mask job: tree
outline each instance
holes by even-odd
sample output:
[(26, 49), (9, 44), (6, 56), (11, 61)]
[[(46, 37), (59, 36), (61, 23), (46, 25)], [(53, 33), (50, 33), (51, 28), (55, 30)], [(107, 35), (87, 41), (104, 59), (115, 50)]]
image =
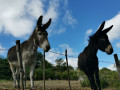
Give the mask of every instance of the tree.
[[(38, 51), (36, 61), (35, 74), (35, 79), (38, 80), (42, 80), (43, 78), (43, 58), (44, 60), (43, 55), (40, 51), (39, 53)], [(53, 79), (54, 75), (54, 69), (53, 65), (46, 60), (45, 61), (45, 70), (46, 76), (45, 77), (46, 79), (50, 78)]]
[[(36, 63), (36, 67), (34, 68), (43, 68), (43, 60), (44, 58), (42, 53), (40, 52), (37, 53)], [(50, 63), (46, 60), (45, 61), (45, 67), (48, 68), (53, 68), (52, 64)]]
[(61, 57), (60, 59), (56, 59), (55, 62), (56, 62), (56, 66), (62, 66), (64, 61)]
[(41, 52), (37, 52), (36, 65), (35, 69), (36, 68), (40, 68), (38, 67), (42, 66), (43, 58), (43, 54)]
[(12, 74), (10, 68), (9, 69), (9, 64), (7, 58), (1, 57), (0, 58), (0, 79), (5, 79), (10, 80), (12, 78)]

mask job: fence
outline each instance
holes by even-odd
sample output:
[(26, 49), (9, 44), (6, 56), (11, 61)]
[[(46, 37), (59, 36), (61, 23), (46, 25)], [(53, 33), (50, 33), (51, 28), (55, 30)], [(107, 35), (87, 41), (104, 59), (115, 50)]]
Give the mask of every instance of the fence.
[[(67, 66), (68, 68), (68, 62), (67, 61), (68, 57), (73, 58), (78, 58), (73, 56), (67, 55), (67, 51), (65, 51), (66, 53), (65, 54), (52, 51), (49, 51), (49, 53), (52, 53), (61, 55), (66, 57)], [(116, 66), (118, 69), (117, 69), (119, 73), (120, 68), (119, 70), (119, 66), (120, 64), (119, 64), (117, 55), (115, 53), (114, 58), (115, 56)], [(67, 69), (68, 71), (68, 79), (69, 83), (68, 81), (70, 89), (71, 90), (70, 79), (69, 73), (69, 69)], [(115, 63), (103, 61), (98, 61), (104, 63), (114, 64)], [(117, 79), (119, 78), (114, 77), (108, 78), (110, 77), (106, 77), (106, 79), (109, 78), (109, 80), (114, 79), (112, 78)], [(0, 49), (0, 51), (8, 51), (8, 49)], [(45, 77), (43, 77), (44, 81), (44, 87), (43, 85), (44, 89), (45, 90)], [(44, 54), (44, 60), (45, 60), (45, 52)], [(46, 68), (44, 67), (45, 65), (43, 65), (43, 69), (44, 69)], [(43, 76), (45, 76), (45, 73), (43, 73)], [(86, 79), (86, 77), (81, 77), (84, 78)], [(13, 55), (14, 55), (14, 54), (13, 53)], [(43, 70), (43, 71), (44, 71), (45, 70)], [(23, 87), (24, 87), (24, 86), (23, 85)], [(44, 61), (43, 61), (43, 62), (44, 62)]]

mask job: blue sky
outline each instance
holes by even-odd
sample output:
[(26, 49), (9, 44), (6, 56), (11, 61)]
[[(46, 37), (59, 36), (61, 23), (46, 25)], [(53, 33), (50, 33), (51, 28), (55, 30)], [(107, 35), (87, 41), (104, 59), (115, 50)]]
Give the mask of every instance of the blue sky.
[[(0, 13), (1, 11), (0, 18), (0, 48), (5, 49), (9, 49), (11, 46), (15, 45), (15, 41), (19, 39), (20, 39), (22, 43), (24, 40), (27, 40), (34, 29), (38, 18), (41, 15), (43, 15), (43, 23), (47, 22), (48, 18), (52, 18), (52, 22), (50, 26), (47, 30), (49, 35), (48, 38), (51, 45), (51, 51), (62, 53), (64, 53), (64, 49), (68, 49), (68, 54), (72, 56), (77, 57), (82, 50), (87, 46), (88, 42), (87, 41), (89, 36), (95, 33), (100, 24), (104, 21), (106, 21), (106, 23), (105, 28), (114, 25), (113, 29), (108, 33), (109, 38), (111, 43), (112, 44), (114, 49), (114, 53), (111, 55), (107, 55), (106, 53), (99, 51), (98, 52), (98, 56), (100, 63), (99, 62), (99, 67), (107, 67), (114, 63), (114, 59), (113, 55), (114, 54), (117, 53), (120, 59), (120, 9), (119, 5), (120, 1), (118, 0), (66, 0), (19, 0), (21, 1), (15, 0), (0, 0)], [(59, 58), (63, 58), (64, 60), (64, 57), (59, 55), (48, 52), (46, 55), (47, 60), (52, 63), (55, 64), (55, 59)], [(77, 58), (73, 58), (69, 57), (69, 64), (73, 66), (73, 67), (77, 67)], [(7, 53), (7, 50), (5, 51), (0, 51), (0, 55), (6, 57)], [(105, 61), (110, 63), (104, 63), (100, 61)]]

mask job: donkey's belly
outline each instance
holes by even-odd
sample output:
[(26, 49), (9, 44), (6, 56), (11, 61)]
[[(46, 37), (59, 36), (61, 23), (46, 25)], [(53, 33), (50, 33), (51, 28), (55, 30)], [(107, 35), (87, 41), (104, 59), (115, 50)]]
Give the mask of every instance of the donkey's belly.
[[(26, 65), (30, 65), (34, 63), (35, 63), (36, 55), (37, 53), (33, 51), (23, 51), (25, 52), (21, 52), (23, 64), (24, 62)], [(9, 63), (15, 66), (19, 66), (18, 59), (17, 60), (17, 55), (15, 46), (11, 48), (8, 52), (8, 56), (7, 56)]]
[(7, 58), (10, 63), (14, 62), (14, 63), (18, 61), (17, 59), (17, 55), (15, 46), (11, 47), (13, 48), (10, 48), (9, 52), (8, 50)]
[(35, 63), (36, 59), (36, 57), (37, 53), (35, 52), (30, 51), (32, 52), (28, 51), (27, 51), (22, 53), (22, 57), (23, 63), (27, 64), (25, 65), (30, 65)]

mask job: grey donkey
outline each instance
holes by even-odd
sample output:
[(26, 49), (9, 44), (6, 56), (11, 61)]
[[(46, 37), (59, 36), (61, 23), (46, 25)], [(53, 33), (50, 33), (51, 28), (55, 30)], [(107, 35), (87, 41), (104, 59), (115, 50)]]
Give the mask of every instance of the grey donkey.
[[(48, 52), (50, 49), (50, 45), (48, 39), (48, 34), (46, 30), (49, 26), (51, 23), (51, 17), (49, 20), (46, 24), (42, 24), (42, 20), (43, 16), (40, 16), (37, 22), (37, 24), (33, 32), (29, 38), (29, 39), (20, 44), (22, 58), (22, 62), (24, 73), (24, 85), (26, 88), (26, 67), (29, 66), (30, 68), (30, 76), (31, 84), (31, 88), (34, 88), (34, 73), (36, 60), (36, 56), (38, 47), (42, 48), (45, 52)], [(8, 52), (7, 56), (11, 71), (12, 71), (13, 79), (15, 83), (15, 87), (18, 88), (19, 88), (19, 83), (18, 79), (20, 71), (19, 69), (20, 66), (18, 62), (16, 50), (16, 46), (14, 46), (10, 48)]]

